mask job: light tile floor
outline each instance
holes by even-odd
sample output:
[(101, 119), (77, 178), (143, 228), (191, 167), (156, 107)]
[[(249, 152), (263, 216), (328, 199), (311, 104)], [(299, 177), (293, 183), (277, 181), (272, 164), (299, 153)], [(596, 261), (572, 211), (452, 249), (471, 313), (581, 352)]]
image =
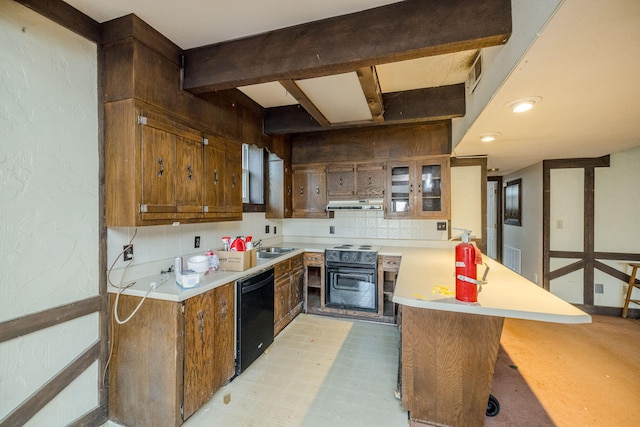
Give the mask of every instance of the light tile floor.
[(279, 426), (294, 427), (402, 427), (408, 425), (407, 413), (394, 395), (397, 381), (399, 332), (395, 326), (370, 322), (347, 320), (301, 314), (277, 336), (270, 348), (243, 373), (216, 393), (210, 401), (184, 423), (184, 427), (274, 427)]

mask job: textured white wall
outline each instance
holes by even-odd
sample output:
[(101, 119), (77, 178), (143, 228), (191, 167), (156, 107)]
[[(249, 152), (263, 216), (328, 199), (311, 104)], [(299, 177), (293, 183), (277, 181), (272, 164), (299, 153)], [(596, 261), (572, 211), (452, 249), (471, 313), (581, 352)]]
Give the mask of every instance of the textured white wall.
[[(0, 296), (0, 322), (97, 295), (99, 291), (98, 243), (99, 239), (98, 184), (97, 63), (95, 45), (11, 0), (0, 0)], [(98, 316), (94, 314), (0, 344), (0, 420), (98, 338)], [(30, 425), (66, 425), (98, 404), (98, 377), (97, 366), (93, 366), (36, 416)]]
[(554, 169), (550, 171), (550, 249), (554, 251), (576, 251), (580, 252), (584, 250), (584, 168), (571, 168), (569, 169)]
[[(640, 147), (610, 155), (610, 168), (597, 168), (595, 172), (595, 250), (600, 252), (633, 253), (640, 253), (640, 191), (637, 187), (640, 183)], [(596, 270), (595, 275), (595, 283), (600, 283), (604, 285), (604, 293), (595, 295), (595, 304), (600, 305), (622, 307), (628, 285), (606, 274)], [(619, 261), (602, 261), (612, 267), (630, 274), (631, 270), (627, 262)], [(640, 299), (640, 289), (635, 288), (633, 292), (633, 299)]]
[(451, 167), (451, 224), (452, 230), (451, 235), (456, 236), (462, 232), (453, 228), (460, 228), (472, 230), (472, 235), (479, 239), (486, 233), (482, 226), (482, 217), (484, 213), (482, 211), (482, 168), (478, 166)]
[[(595, 250), (599, 252), (640, 253), (640, 194), (635, 187), (640, 181), (640, 147), (612, 154), (609, 168), (595, 168)], [(556, 169), (551, 171), (550, 244), (552, 250), (583, 251), (584, 169)], [(523, 227), (504, 226), (504, 244), (522, 249), (523, 275), (531, 280), (534, 272), (541, 278), (542, 270), (542, 165), (538, 164), (505, 177), (505, 182), (519, 178), (523, 178)], [(622, 307), (627, 284), (596, 269), (593, 283), (603, 284), (604, 294), (594, 294), (594, 305)], [(552, 281), (550, 285), (551, 292), (572, 303), (583, 303), (583, 271), (581, 270)], [(629, 275), (630, 269), (625, 261), (601, 261)], [(576, 261), (571, 259), (552, 259), (550, 265), (551, 271)], [(640, 299), (640, 290), (635, 289), (634, 296)]]

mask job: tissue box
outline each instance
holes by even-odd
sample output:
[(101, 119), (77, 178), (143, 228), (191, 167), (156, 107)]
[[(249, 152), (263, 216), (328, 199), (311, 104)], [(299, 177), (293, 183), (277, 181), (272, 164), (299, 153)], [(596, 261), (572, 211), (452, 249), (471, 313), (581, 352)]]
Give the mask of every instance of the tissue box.
[(216, 253), (220, 261), (220, 270), (243, 271), (257, 265), (257, 252), (256, 248), (245, 251), (226, 251), (218, 250)]
[(182, 274), (176, 272), (176, 281), (179, 286), (183, 288), (193, 288), (199, 286), (199, 273), (192, 270), (183, 270)]

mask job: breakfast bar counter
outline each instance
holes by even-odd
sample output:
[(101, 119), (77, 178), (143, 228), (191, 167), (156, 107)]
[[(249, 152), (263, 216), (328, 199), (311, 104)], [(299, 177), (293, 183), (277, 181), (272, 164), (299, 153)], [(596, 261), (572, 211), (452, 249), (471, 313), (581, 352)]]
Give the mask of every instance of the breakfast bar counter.
[[(491, 259), (482, 257), (490, 269), (487, 278), (487, 284), (483, 286), (476, 303), (465, 303), (455, 299), (455, 249), (409, 248), (402, 251), (402, 261), (396, 284), (393, 301), (401, 306), (402, 347), (401, 352), (401, 390), (403, 407), (409, 411), (411, 425), (481, 426), (485, 416), (503, 324), (505, 317), (569, 324), (590, 323), (592, 318), (587, 314)], [(478, 266), (478, 276), (482, 275), (485, 266)]]

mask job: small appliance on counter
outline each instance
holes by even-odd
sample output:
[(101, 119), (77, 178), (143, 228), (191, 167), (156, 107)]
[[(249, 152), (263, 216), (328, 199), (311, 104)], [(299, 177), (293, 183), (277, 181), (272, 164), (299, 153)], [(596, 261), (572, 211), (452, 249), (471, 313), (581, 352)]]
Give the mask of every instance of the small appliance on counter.
[(186, 289), (191, 288), (196, 288), (199, 284), (200, 275), (195, 271), (188, 269), (183, 269), (183, 257), (175, 257), (174, 260), (174, 269), (176, 280), (176, 284), (181, 287)]

